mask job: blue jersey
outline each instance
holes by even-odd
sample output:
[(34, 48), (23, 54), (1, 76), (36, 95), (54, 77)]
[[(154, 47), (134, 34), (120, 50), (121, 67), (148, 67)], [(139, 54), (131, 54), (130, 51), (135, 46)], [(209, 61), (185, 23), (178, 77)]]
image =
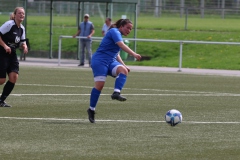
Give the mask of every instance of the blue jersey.
[(101, 76), (107, 77), (105, 76), (110, 75), (116, 78), (116, 69), (114, 72), (114, 68), (117, 66), (122, 65), (121, 63), (116, 60), (118, 53), (119, 55), (120, 48), (117, 44), (117, 42), (123, 41), (122, 36), (118, 28), (113, 28), (109, 30), (102, 40), (99, 47), (92, 57), (91, 66), (93, 71), (94, 77)]
[(93, 59), (103, 60), (106, 61), (106, 60), (111, 62), (115, 60), (117, 56), (119, 51), (120, 51), (120, 47), (116, 44), (118, 43), (116, 42), (123, 41), (122, 36), (118, 28), (113, 28), (109, 30), (102, 40), (99, 47), (93, 55)]

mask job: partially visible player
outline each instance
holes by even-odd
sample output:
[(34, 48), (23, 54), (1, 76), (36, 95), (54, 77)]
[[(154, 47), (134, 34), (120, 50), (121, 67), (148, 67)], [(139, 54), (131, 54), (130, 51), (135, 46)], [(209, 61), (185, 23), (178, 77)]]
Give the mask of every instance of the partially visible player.
[[(25, 17), (25, 11), (23, 7), (16, 7), (10, 20), (4, 23), (0, 28), (0, 85), (4, 84), (5, 82), (2, 93), (0, 97), (0, 107), (11, 107), (10, 105), (5, 102), (5, 100), (9, 95), (12, 91), (18, 78), (19, 66), (18, 57), (17, 59), (16, 50), (19, 46), (23, 49), (24, 54), (28, 54), (28, 49), (25, 40), (25, 29), (23, 25), (21, 24), (23, 21)], [(6, 83), (6, 75), (8, 75), (8, 80)]]
[(104, 37), (107, 33), (112, 23), (112, 22), (111, 18), (107, 17), (104, 24), (102, 28), (102, 34)]
[(116, 78), (115, 82), (114, 91), (110, 98), (120, 101), (126, 101), (126, 98), (120, 95), (120, 91), (121, 91), (127, 79), (128, 72), (130, 72), (130, 70), (124, 63), (119, 54), (120, 49), (121, 49), (131, 55), (138, 60), (140, 60), (141, 56), (133, 51), (123, 42), (122, 35), (127, 36), (131, 31), (133, 26), (132, 22), (128, 19), (119, 19), (116, 23), (111, 25), (107, 33), (104, 37), (100, 45), (97, 50), (93, 55), (91, 65), (95, 83), (95, 85), (91, 92), (90, 101), (90, 106), (88, 110), (87, 109), (89, 121), (94, 124), (95, 120), (95, 109), (102, 89), (103, 89), (107, 76), (109, 75)]

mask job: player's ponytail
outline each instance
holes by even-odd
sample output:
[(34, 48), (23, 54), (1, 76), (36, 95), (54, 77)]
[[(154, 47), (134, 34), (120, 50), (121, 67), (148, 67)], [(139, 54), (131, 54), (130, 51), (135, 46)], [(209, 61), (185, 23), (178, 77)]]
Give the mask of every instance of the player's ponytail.
[(120, 27), (125, 25), (129, 23), (133, 24), (132, 23), (129, 19), (120, 19), (117, 21), (109, 27), (109, 31), (111, 28), (120, 28)]
[(11, 13), (10, 16), (10, 20), (14, 20), (15, 17), (14, 13)]

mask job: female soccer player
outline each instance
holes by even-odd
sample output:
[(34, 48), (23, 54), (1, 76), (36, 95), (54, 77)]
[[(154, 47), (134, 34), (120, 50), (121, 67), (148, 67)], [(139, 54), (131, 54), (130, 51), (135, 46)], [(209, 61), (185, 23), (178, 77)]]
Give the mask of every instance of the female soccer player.
[(90, 101), (90, 106), (87, 111), (89, 120), (91, 123), (95, 123), (95, 108), (97, 104), (102, 88), (103, 89), (107, 75), (114, 77), (116, 77), (114, 91), (110, 98), (120, 101), (126, 101), (126, 98), (120, 95), (120, 91), (121, 91), (126, 81), (128, 73), (130, 70), (124, 63), (121, 58), (119, 54), (120, 49), (121, 49), (131, 55), (138, 60), (142, 59), (140, 55), (131, 50), (128, 46), (123, 43), (122, 35), (127, 36), (131, 31), (133, 26), (131, 21), (128, 19), (119, 19), (116, 23), (111, 25), (108, 31), (97, 50), (92, 57), (92, 61), (91, 65), (94, 77), (95, 85), (91, 92)]
[(4, 23), (0, 28), (0, 85), (4, 84), (6, 80), (6, 73), (8, 76), (8, 80), (3, 88), (2, 95), (1, 93), (0, 100), (0, 107), (12, 107), (6, 103), (5, 104), (5, 100), (9, 95), (13, 89), (18, 78), (19, 66), (18, 58), (17, 57), (16, 53), (16, 49), (20, 46), (25, 54), (29, 51), (25, 42), (25, 29), (23, 25), (21, 24), (23, 21), (25, 17), (25, 12), (24, 8), (20, 7), (16, 7), (13, 14), (14, 16), (12, 19)]

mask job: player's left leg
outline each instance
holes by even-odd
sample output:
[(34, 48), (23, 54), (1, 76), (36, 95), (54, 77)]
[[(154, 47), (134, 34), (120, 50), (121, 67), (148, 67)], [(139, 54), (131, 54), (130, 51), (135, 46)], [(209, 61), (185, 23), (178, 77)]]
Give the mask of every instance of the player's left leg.
[(111, 94), (111, 98), (114, 100), (115, 99), (119, 101), (126, 101), (127, 99), (125, 97), (121, 96), (121, 94), (120, 93), (125, 84), (127, 79), (128, 71), (123, 65), (119, 64), (117, 64), (117, 66), (116, 64), (114, 68), (113, 66), (112, 72), (112, 76), (116, 76), (116, 78), (115, 82), (114, 91), (112, 95)]

